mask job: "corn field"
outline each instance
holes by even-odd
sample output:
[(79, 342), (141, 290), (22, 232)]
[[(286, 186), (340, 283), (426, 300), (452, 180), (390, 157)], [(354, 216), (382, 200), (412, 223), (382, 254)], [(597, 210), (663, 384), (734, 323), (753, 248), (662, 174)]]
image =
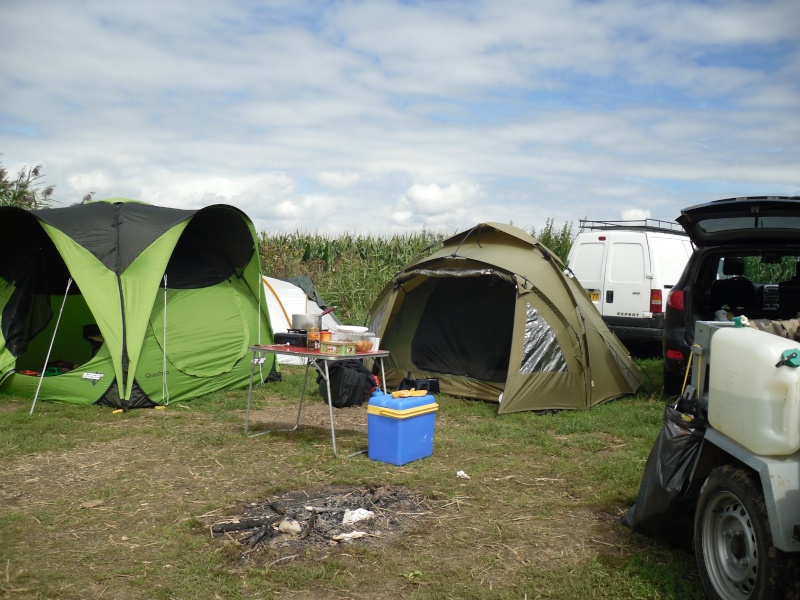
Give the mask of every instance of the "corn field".
[[(279, 279), (302, 276), (308, 276), (315, 285), (326, 303), (337, 307), (336, 315), (343, 323), (366, 324), (371, 305), (387, 282), (408, 263), (418, 255), (439, 244), (450, 235), (423, 230), (419, 232), (397, 235), (388, 238), (345, 234), (335, 238), (298, 232), (287, 234), (260, 234), (260, 253), (262, 274)], [(550, 218), (539, 234), (532, 229), (527, 230), (564, 261), (575, 237), (570, 222), (558, 229)]]

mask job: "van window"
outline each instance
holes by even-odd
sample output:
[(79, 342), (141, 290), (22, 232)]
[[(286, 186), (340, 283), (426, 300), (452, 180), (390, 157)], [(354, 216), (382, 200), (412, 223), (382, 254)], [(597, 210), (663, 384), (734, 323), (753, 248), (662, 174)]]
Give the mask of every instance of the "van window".
[(652, 269), (658, 276), (662, 286), (674, 286), (680, 278), (691, 253), (691, 248), (688, 242), (681, 239), (654, 237), (650, 238)]
[(642, 245), (638, 243), (616, 243), (612, 245), (610, 263), (609, 281), (617, 283), (636, 283), (643, 282), (645, 277), (644, 249)]
[(594, 243), (580, 243), (576, 249), (576, 252), (569, 266), (579, 281), (600, 281), (601, 279), (604, 244), (596, 242)]

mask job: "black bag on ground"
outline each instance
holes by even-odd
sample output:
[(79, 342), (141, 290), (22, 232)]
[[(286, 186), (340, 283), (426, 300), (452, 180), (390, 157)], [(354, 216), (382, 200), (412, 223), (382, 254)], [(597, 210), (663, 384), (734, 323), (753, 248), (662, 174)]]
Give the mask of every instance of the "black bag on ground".
[(409, 372), (408, 375), (403, 378), (396, 389), (399, 390), (409, 390), (413, 389), (418, 390), (425, 390), (432, 394), (436, 394), (440, 392), (438, 378), (413, 378)]
[(698, 416), (681, 412), (676, 406), (666, 406), (663, 418), (663, 424), (645, 466), (637, 499), (620, 521), (635, 531), (648, 536), (662, 539), (684, 549), (691, 549), (694, 512), (701, 482), (691, 483), (690, 478), (699, 454), (706, 427), (706, 421)]
[[(376, 380), (361, 360), (356, 359), (352, 360), (328, 361), (328, 370), (330, 378), (331, 400), (331, 406), (338, 408), (350, 406), (359, 406), (369, 399), (377, 384)], [(318, 374), (317, 381), (320, 395), (327, 403), (328, 399), (326, 382), (322, 374)], [(320, 368), (325, 369), (324, 365), (320, 364)]]

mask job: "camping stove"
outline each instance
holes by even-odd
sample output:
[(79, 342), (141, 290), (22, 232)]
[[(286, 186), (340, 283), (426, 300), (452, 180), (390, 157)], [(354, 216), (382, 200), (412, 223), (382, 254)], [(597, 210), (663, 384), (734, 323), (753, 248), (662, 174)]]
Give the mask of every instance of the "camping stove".
[(307, 331), (299, 329), (290, 329), (286, 332), (274, 333), (274, 344), (287, 344), (291, 346), (301, 347), (305, 348), (307, 344)]

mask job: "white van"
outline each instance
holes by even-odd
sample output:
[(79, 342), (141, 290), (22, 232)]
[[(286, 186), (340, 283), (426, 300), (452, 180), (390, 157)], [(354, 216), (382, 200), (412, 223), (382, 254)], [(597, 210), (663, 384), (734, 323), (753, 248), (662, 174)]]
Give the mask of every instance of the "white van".
[(624, 343), (660, 343), (663, 335), (664, 307), (669, 290), (677, 283), (693, 250), (690, 240), (677, 223), (650, 219), (630, 221), (601, 221), (579, 220), (580, 230), (571, 247), (567, 261), (569, 269), (586, 290), (608, 326)]

